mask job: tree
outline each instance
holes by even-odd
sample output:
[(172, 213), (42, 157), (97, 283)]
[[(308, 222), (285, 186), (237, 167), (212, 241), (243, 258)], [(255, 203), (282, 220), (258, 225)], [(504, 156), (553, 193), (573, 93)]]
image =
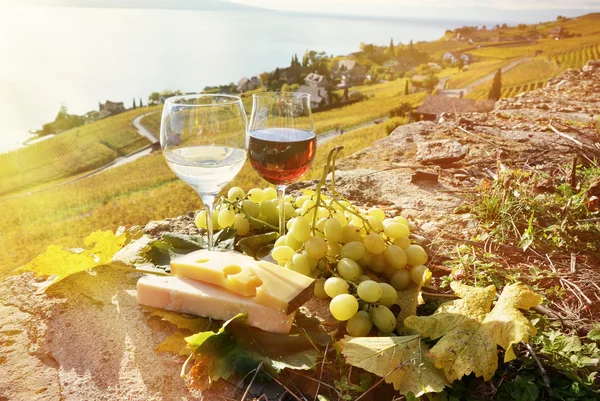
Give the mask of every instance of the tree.
[(407, 79), (405, 83), (405, 88), (404, 95), (408, 95), (409, 87), (409, 79)]
[(286, 83), (282, 85), (281, 90), (282, 93), (287, 93), (291, 92), (291, 88), (289, 84)]
[(136, 107), (136, 100), (134, 96), (133, 101), (133, 105), (132, 107), (135, 111)]
[(259, 75), (260, 82), (263, 87), (267, 87), (269, 79), (269, 74), (268, 72), (264, 72)]
[(309, 54), (308, 50), (306, 50), (303, 56), (302, 65), (304, 67), (308, 67), (309, 63)]
[(160, 100), (160, 93), (156, 92), (152, 92), (149, 97), (149, 99), (148, 97), (149, 103), (158, 103)]
[(432, 74), (428, 76), (423, 80), (422, 85), (428, 92), (432, 92), (434, 88), (435, 88), (439, 81), (438, 77)]
[(140, 98), (139, 101), (139, 106), (140, 108), (143, 107), (142, 98)]
[(464, 61), (462, 57), (459, 57), (458, 64), (458, 71), (461, 72), (463, 70), (464, 66)]
[(393, 39), (392, 37), (390, 40), (389, 49), (390, 58), (395, 56), (395, 49)]
[(491, 88), (488, 95), (488, 99), (496, 100), (500, 99), (501, 95), (502, 85), (501, 78), (502, 72), (499, 68), (494, 76)]

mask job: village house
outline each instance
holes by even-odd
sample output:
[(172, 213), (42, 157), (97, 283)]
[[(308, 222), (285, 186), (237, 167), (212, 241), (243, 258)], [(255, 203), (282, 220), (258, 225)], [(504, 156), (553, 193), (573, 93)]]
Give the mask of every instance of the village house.
[(329, 88), (331, 85), (325, 76), (315, 73), (310, 73), (304, 78), (305, 85), (316, 87)]
[(244, 77), (239, 80), (237, 87), (236, 87), (238, 91), (242, 93), (248, 91), (255, 89), (258, 85), (257, 85), (250, 79), (246, 77)]
[(112, 115), (120, 113), (125, 111), (126, 110), (124, 106), (123, 102), (113, 102), (108, 100), (103, 104), (104, 103), (99, 103), (99, 111), (101, 115)]
[(432, 121), (437, 121), (442, 113), (456, 113), (479, 112), (484, 112), (493, 110), (495, 101), (491, 100), (484, 100), (476, 101), (472, 99), (449, 97), (441, 95), (428, 95), (422, 104), (413, 113), (417, 115), (421, 115), (423, 120)]
[(363, 65), (358, 64), (355, 60), (347, 59), (342, 59), (337, 62), (334, 66), (332, 72), (333, 77), (341, 79), (341, 83), (348, 86), (353, 85), (361, 85), (363, 84), (367, 74), (367, 67)]
[(330, 101), (329, 93), (326, 88), (310, 85), (303, 85), (298, 88), (297, 93), (306, 93), (311, 95), (310, 97), (311, 109), (315, 109), (324, 106), (329, 105)]
[(442, 59), (451, 63), (452, 64), (457, 64), (459, 60), (461, 58), (466, 66), (471, 61), (471, 57), (468, 54), (456, 52), (447, 52), (443, 55)]

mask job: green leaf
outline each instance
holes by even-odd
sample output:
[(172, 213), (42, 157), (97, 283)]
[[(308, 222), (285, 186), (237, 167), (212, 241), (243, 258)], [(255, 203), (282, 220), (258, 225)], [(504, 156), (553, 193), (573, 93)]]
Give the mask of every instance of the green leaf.
[(593, 341), (600, 341), (600, 329), (592, 329), (594, 330), (590, 330), (587, 335), (587, 338)]
[(257, 251), (262, 248), (273, 242), (278, 238), (279, 234), (275, 232), (270, 232), (262, 234), (241, 238), (236, 245), (246, 254), (252, 257), (256, 257)]
[(425, 356), (426, 346), (421, 343), (419, 335), (398, 337), (346, 337), (340, 341), (342, 352), (348, 364), (358, 367), (385, 378), (385, 382), (393, 384), (394, 388), (402, 394), (414, 393), (418, 397), (426, 393), (441, 392), (447, 384), (442, 372), (435, 368), (432, 361)]
[(526, 251), (532, 244), (534, 240), (534, 236), (533, 223), (534, 213), (532, 213), (528, 222), (528, 226), (524, 233), (521, 235), (521, 239), (518, 246), (522, 247), (523, 251)]
[(232, 227), (228, 227), (221, 230), (215, 235), (214, 240), (214, 247), (218, 249), (230, 250), (234, 250), (234, 242), (237, 231)]
[(162, 237), (162, 241), (168, 244), (173, 248), (184, 249), (189, 249), (194, 250), (204, 248), (206, 247), (206, 242), (202, 235), (190, 235), (171, 232), (173, 233), (164, 233)]
[(109, 264), (114, 254), (118, 252), (123, 246), (127, 238), (125, 234), (121, 232), (117, 235), (110, 231), (96, 231), (85, 238), (84, 243), (87, 249), (76, 249), (70, 250), (55, 245), (51, 245), (47, 248), (46, 252), (38, 256), (27, 264), (13, 271), (17, 274), (28, 271), (34, 272), (36, 276), (48, 276), (48, 280), (39, 285), (39, 291), (44, 291), (51, 286), (71, 275), (94, 268), (94, 267)]
[(317, 358), (321, 355), (316, 346), (324, 340), (326, 333), (319, 325), (318, 320), (305, 317), (301, 313), (297, 313), (296, 325), (289, 334), (269, 333), (246, 325), (246, 315), (238, 315), (226, 322), (217, 332), (211, 331), (201, 332), (185, 338), (189, 349), (194, 352), (195, 363), (190, 373), (197, 375), (196, 379), (204, 381), (204, 386), (208, 387), (211, 383), (222, 378), (226, 379), (234, 372), (244, 375), (254, 368), (262, 361), (264, 368), (276, 372), (285, 368), (294, 369), (309, 369), (316, 365)]

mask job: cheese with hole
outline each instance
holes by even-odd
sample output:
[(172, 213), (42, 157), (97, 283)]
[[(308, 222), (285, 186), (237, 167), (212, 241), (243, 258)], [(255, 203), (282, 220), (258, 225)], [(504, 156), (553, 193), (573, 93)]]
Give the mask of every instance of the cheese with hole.
[(287, 314), (281, 313), (272, 308), (259, 304), (251, 298), (238, 295), (217, 286), (189, 279), (172, 276), (157, 276), (149, 275), (141, 278), (137, 284), (137, 300), (139, 304), (171, 311), (190, 314), (225, 321), (241, 313), (248, 313), (247, 323), (251, 326), (270, 332), (281, 333), (289, 333), (296, 313)]
[(171, 271), (173, 275), (187, 278), (219, 286), (239, 295), (253, 298), (258, 303), (274, 309), (282, 313), (291, 313), (311, 297), (314, 283), (314, 279), (280, 266), (264, 261), (257, 261), (247, 256), (234, 252), (222, 252), (199, 250), (171, 261)]

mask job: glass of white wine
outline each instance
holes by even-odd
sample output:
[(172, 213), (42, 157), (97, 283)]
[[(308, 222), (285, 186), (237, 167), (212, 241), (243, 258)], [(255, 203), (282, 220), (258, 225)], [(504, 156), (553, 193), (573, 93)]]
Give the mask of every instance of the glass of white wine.
[(213, 232), (212, 217), (215, 197), (239, 172), (245, 163), (247, 155), (247, 119), (241, 99), (236, 96), (217, 94), (195, 94), (168, 98), (165, 102), (162, 114), (160, 133), (160, 140), (163, 154), (171, 170), (198, 193), (207, 209), (207, 223), (208, 249), (213, 251)]

